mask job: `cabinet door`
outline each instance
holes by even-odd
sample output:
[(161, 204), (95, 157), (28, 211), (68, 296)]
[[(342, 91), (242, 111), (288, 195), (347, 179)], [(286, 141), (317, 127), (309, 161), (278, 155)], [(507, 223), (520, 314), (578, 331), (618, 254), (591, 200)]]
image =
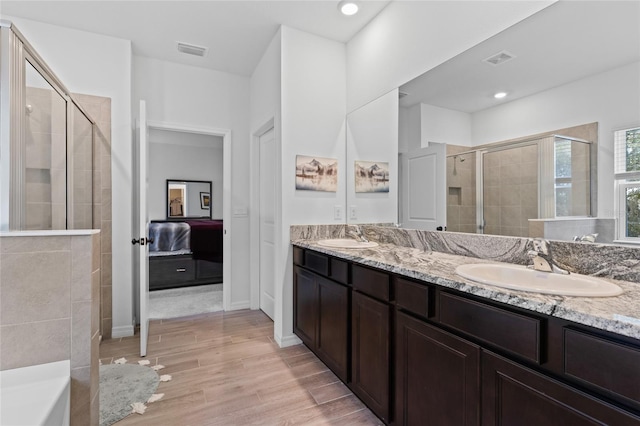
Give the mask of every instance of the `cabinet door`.
[(397, 425), (478, 425), (480, 420), (480, 348), (476, 345), (413, 318), (405, 314), (398, 312), (396, 316), (395, 415)]
[(601, 424), (616, 425), (640, 425), (640, 418), (591, 396), (499, 356), (485, 351), (482, 356), (482, 370), (483, 396), (482, 409), (483, 425), (518, 425), (575, 426)]
[(359, 396), (372, 411), (384, 420), (389, 421), (389, 331), (390, 307), (369, 297), (354, 291), (352, 295), (352, 378), (351, 387), (354, 393)]
[(298, 267), (294, 267), (294, 332), (311, 349), (315, 348), (318, 319), (318, 295), (316, 275)]
[(347, 381), (348, 360), (347, 358), (348, 352), (349, 302), (349, 288), (317, 276), (318, 288), (318, 298), (319, 320), (316, 350), (319, 357), (342, 381)]

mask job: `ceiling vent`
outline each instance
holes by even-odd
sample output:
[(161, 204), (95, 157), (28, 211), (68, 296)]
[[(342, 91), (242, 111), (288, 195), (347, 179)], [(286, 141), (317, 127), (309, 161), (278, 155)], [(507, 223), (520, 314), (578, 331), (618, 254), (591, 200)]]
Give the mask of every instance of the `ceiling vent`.
[(515, 58), (516, 56), (512, 54), (507, 51), (504, 50), (483, 60), (483, 62), (485, 62), (491, 65), (496, 66), (500, 65), (511, 60)]
[(399, 92), (399, 99), (401, 99), (406, 96), (408, 96), (408, 93), (400, 91)]
[(206, 47), (199, 46), (191, 44), (181, 42), (177, 42), (177, 50), (183, 53), (202, 57), (206, 55), (207, 49)]

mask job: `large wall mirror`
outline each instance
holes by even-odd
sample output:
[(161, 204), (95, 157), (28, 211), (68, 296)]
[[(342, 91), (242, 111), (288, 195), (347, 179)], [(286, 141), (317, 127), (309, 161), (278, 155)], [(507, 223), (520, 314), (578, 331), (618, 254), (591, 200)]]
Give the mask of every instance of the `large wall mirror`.
[[(639, 2), (611, 1), (574, 1), (556, 3), (407, 83), (399, 88), (398, 169), (389, 179), (398, 185), (398, 220), (403, 226), (436, 230), (440, 225), (452, 231), (522, 236), (542, 236), (553, 239), (571, 239), (582, 234), (600, 232), (599, 242), (611, 242), (614, 238), (614, 216), (613, 131), (640, 125), (640, 28), (637, 24), (640, 8)], [(347, 141), (348, 164), (356, 160), (348, 155), (356, 150)], [(368, 121), (380, 127), (380, 118), (371, 116)], [(348, 191), (347, 204), (356, 196)], [(502, 99), (493, 96), (500, 92), (507, 93)], [(392, 126), (395, 118), (386, 118)]]
[(166, 180), (167, 220), (196, 219), (211, 218), (212, 207), (212, 200), (211, 196), (212, 186), (212, 181), (173, 180)]

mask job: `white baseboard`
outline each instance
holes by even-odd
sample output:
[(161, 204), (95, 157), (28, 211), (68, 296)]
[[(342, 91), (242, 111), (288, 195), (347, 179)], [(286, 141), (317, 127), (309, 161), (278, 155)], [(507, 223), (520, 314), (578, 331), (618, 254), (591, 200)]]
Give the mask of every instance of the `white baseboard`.
[(112, 338), (117, 338), (133, 336), (134, 334), (134, 328), (133, 324), (128, 326), (112, 327)]
[(235, 302), (230, 304), (228, 311), (241, 310), (246, 309), (250, 309), (250, 301), (243, 301), (239, 302)]
[(303, 342), (294, 334), (290, 334), (292, 335), (282, 336), (274, 336), (274, 338), (276, 342), (280, 348), (283, 348), (300, 344)]

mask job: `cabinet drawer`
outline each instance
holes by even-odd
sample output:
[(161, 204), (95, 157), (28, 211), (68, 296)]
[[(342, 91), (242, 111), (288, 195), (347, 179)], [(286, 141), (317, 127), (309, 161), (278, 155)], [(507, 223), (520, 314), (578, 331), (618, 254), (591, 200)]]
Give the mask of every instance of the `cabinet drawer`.
[(353, 288), (378, 299), (385, 301), (390, 301), (390, 278), (388, 274), (356, 265), (352, 265), (352, 280)]
[(293, 249), (293, 263), (301, 266), (304, 266), (304, 249), (300, 248), (301, 247), (294, 246)]
[(164, 257), (150, 260), (149, 269), (149, 276), (150, 286), (157, 284), (176, 283), (187, 281), (191, 281), (195, 279), (196, 265), (194, 260), (190, 258), (183, 258)]
[(462, 332), (538, 363), (542, 363), (541, 354), (541, 334), (542, 320), (470, 300), (448, 293), (440, 292), (438, 297), (440, 322)]
[(329, 275), (329, 257), (325, 255), (311, 251), (306, 250), (304, 253), (304, 266), (322, 275), (327, 276)]
[(331, 268), (331, 273), (330, 277), (334, 280), (344, 284), (349, 284), (349, 264), (346, 262), (335, 258), (331, 258), (330, 261)]
[(603, 338), (594, 336), (565, 327), (564, 332), (565, 355), (564, 362), (565, 374), (597, 387), (629, 399), (640, 404), (640, 349)]
[(430, 302), (431, 298), (429, 294), (430, 290), (428, 286), (420, 284), (401, 278), (396, 278), (395, 285), (395, 292), (396, 306), (405, 310), (424, 317), (428, 317), (431, 315)]

